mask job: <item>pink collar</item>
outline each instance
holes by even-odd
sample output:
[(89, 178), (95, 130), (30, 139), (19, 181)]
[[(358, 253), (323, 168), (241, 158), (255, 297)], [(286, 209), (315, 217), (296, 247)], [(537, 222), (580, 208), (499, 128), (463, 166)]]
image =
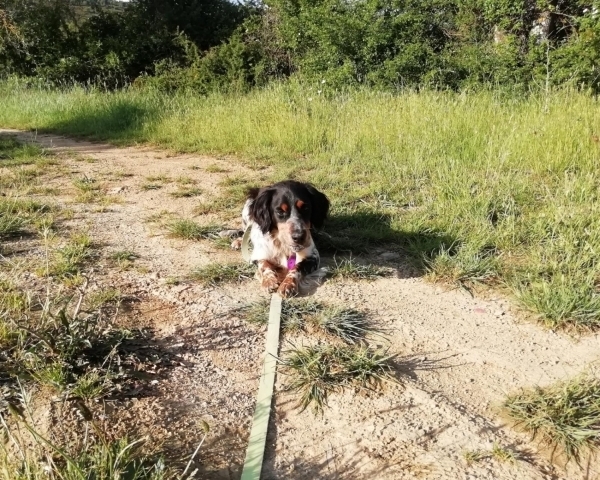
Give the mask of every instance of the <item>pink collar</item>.
[(287, 262), (287, 266), (288, 270), (292, 270), (295, 269), (296, 265), (296, 255), (295, 253), (291, 255), (293, 256), (288, 257)]

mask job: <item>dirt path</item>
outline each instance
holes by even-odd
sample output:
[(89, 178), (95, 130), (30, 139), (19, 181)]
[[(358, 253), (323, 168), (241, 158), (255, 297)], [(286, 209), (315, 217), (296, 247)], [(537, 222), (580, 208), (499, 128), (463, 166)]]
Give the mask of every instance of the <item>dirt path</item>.
[[(567, 472), (552, 466), (525, 437), (504, 426), (496, 408), (506, 394), (522, 387), (543, 385), (576, 375), (600, 358), (600, 334), (575, 339), (519, 320), (503, 297), (484, 301), (459, 290), (446, 290), (416, 278), (391, 278), (368, 282), (328, 282), (318, 289), (314, 298), (366, 310), (387, 333), (391, 348), (409, 379), (402, 386), (389, 386), (383, 392), (367, 396), (348, 392), (333, 397), (322, 418), (297, 411), (293, 398), (282, 392), (279, 379), (263, 478), (282, 479), (407, 479), (411, 478), (484, 479), (599, 478), (600, 469), (594, 464), (585, 473), (570, 464)], [(254, 401), (264, 341), (264, 330), (247, 325), (230, 312), (233, 308), (262, 295), (256, 283), (209, 288), (191, 283), (174, 285), (168, 279), (183, 275), (193, 268), (216, 260), (238, 261), (239, 253), (220, 250), (207, 243), (170, 239), (158, 225), (147, 220), (153, 215), (193, 218), (196, 205), (219, 194), (219, 183), (228, 177), (257, 174), (231, 161), (194, 155), (175, 155), (149, 148), (120, 148), (58, 137), (0, 130), (0, 134), (12, 133), (24, 140), (35, 140), (47, 148), (72, 155), (64, 160), (69, 166), (68, 175), (52, 181), (62, 192), (59, 201), (70, 202), (72, 178), (84, 176), (100, 179), (107, 193), (123, 200), (101, 211), (92, 205), (78, 204), (73, 222), (83, 225), (107, 251), (131, 250), (139, 256), (135, 269), (115, 273), (99, 262), (94, 272), (103, 284), (116, 286), (137, 300), (123, 319), (131, 327), (150, 327), (154, 343), (173, 356), (173, 366), (157, 381), (151, 394), (110, 407), (124, 411), (112, 427), (116, 431), (148, 434), (180, 457), (188, 457), (201, 436), (200, 423), (207, 420), (212, 430), (202, 452), (202, 478), (239, 479)], [(191, 177), (203, 194), (195, 198), (174, 198), (169, 194), (178, 187), (168, 181), (160, 190), (142, 190), (147, 176)], [(490, 457), (467, 466), (464, 451), (490, 450), (495, 444), (515, 452), (520, 459), (511, 464)], [(220, 219), (211, 213), (194, 219), (206, 223)]]

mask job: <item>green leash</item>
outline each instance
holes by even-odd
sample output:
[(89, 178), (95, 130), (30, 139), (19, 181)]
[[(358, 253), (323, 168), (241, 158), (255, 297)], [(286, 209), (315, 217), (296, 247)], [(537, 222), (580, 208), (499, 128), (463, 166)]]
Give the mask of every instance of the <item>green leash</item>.
[[(253, 420), (241, 480), (260, 480), (263, 461), (274, 387), (278, 353), (282, 299), (276, 292), (271, 298), (268, 327), (266, 342), (266, 349)], [(251, 225), (248, 225), (242, 240), (242, 255), (245, 261), (250, 262), (249, 244)]]

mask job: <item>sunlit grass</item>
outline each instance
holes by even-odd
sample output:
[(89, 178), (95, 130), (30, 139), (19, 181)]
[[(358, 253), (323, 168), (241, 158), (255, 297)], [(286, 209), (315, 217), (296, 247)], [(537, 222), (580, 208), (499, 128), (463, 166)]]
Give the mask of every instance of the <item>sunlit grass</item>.
[[(107, 93), (78, 89), (59, 91), (29, 90), (13, 82), (0, 84), (0, 126), (45, 129), (125, 143), (151, 142), (174, 150), (233, 155), (249, 166), (275, 166), (268, 179), (296, 178), (314, 183), (331, 197), (332, 249), (369, 253), (377, 245), (392, 243), (434, 280), (462, 283), (484, 283), (512, 291), (522, 304), (552, 326), (576, 324), (592, 328), (600, 325), (599, 277), (600, 223), (599, 181), (596, 173), (600, 151), (593, 139), (600, 128), (600, 110), (596, 99), (583, 94), (561, 90), (544, 97), (511, 98), (491, 93), (408, 92), (396, 95), (367, 91), (316, 96), (305, 86), (281, 84), (242, 95), (213, 94), (203, 97), (182, 93), (170, 96), (152, 90), (136, 89)], [(248, 185), (237, 171), (223, 186), (232, 189), (231, 202), (206, 200), (197, 213), (217, 213), (239, 206), (239, 197)]]

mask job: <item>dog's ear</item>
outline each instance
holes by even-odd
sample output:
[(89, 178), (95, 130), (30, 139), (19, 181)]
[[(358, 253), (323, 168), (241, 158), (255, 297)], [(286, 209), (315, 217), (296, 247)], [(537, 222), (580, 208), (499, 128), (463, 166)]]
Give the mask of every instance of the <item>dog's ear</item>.
[(307, 189), (311, 196), (312, 209), (311, 212), (311, 223), (315, 228), (319, 229), (323, 226), (324, 222), (327, 217), (330, 205), (329, 200), (326, 195), (319, 191), (312, 185), (308, 184)]
[(249, 211), (251, 220), (257, 223), (260, 227), (263, 233), (267, 233), (273, 229), (273, 219), (271, 203), (274, 192), (274, 189), (268, 188), (264, 188), (257, 192), (253, 202), (250, 207)]
[(249, 187), (246, 193), (246, 198), (254, 200), (258, 195), (258, 194), (260, 191), (260, 189), (255, 187), (251, 187), (250, 189)]

